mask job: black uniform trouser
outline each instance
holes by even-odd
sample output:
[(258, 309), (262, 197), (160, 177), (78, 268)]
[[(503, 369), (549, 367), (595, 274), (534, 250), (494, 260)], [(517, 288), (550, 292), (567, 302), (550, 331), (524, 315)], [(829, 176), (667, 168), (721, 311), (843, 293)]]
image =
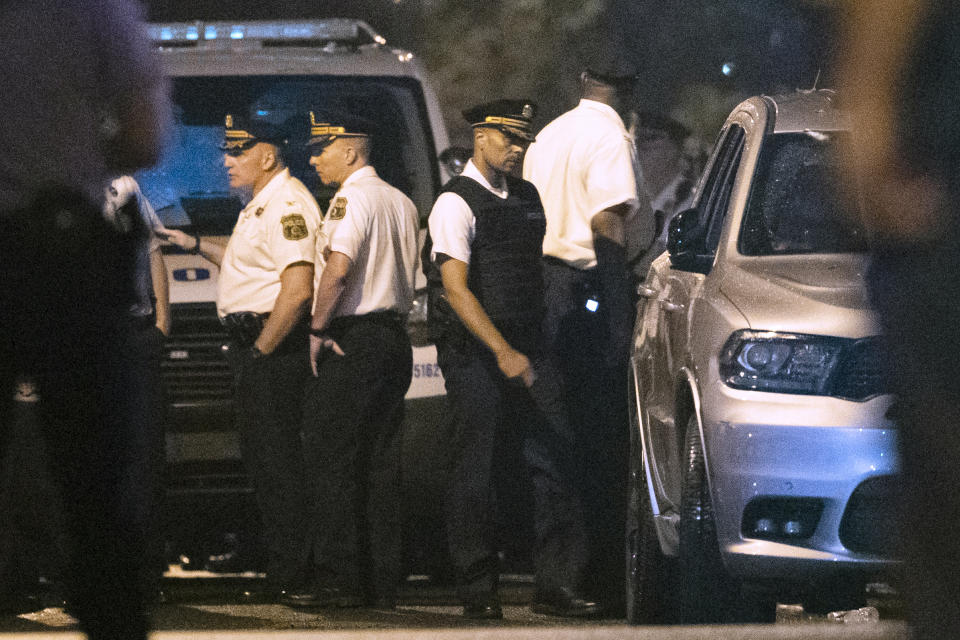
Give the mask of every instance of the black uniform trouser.
[(161, 366), (165, 337), (155, 324), (155, 317), (127, 318), (125, 322), (130, 326), (129, 343), (123, 348), (127, 356), (137, 360), (136, 369), (141, 377), (142, 399), (145, 409), (151, 420), (140, 425), (135, 432), (136, 450), (144, 452), (143, 465), (135, 471), (139, 474), (136, 484), (149, 488), (148, 500), (145, 505), (147, 533), (145, 560), (142, 565), (144, 582), (150, 591), (156, 590), (164, 569), (164, 543), (161, 514), (165, 484), (165, 430), (167, 422), (167, 405)]
[(0, 213), (0, 446), (6, 441), (13, 412), (12, 388), (18, 374), (36, 379), (41, 397), (39, 420), (53, 477), (62, 495), (70, 561), (65, 574), (69, 597), (83, 629), (91, 639), (146, 639), (145, 595), (142, 570), (153, 493), (144, 470), (148, 456), (142, 434), (151, 431), (155, 415), (150, 410), (142, 359), (130, 352), (131, 332), (123, 317), (132, 292), (132, 245), (105, 224), (97, 209), (67, 194), (52, 194), (31, 211)]
[(533, 554), (538, 589), (549, 591), (562, 587), (579, 588), (586, 559), (582, 504), (569, 479), (576, 473), (575, 439), (567, 419), (558, 376), (546, 360), (535, 361), (536, 380), (530, 390), (506, 381), (492, 357), (473, 342), (450, 344), (438, 342), (438, 359), (457, 426), (453, 468), (445, 507), (451, 558), (458, 572), (458, 594), (464, 602), (495, 594), (499, 575), (495, 530), (499, 463), (512, 456), (502, 450), (504, 442), (519, 442), (533, 487), (535, 545)]
[(261, 520), (261, 534), (266, 553), (267, 577), (273, 589), (300, 587), (309, 578), (303, 455), (300, 432), (303, 385), (309, 373), (307, 334), (302, 327), (293, 331), (272, 354), (256, 358), (239, 343), (233, 343), (228, 353), (234, 376), (236, 422), (241, 436), (241, 452), (244, 464), (254, 486), (256, 501)]
[[(623, 538), (625, 529), (626, 483), (629, 443), (626, 366), (610, 366), (609, 340), (597, 272), (593, 270), (578, 270), (565, 265), (554, 259), (544, 259), (544, 274), (546, 310), (544, 329), (547, 348), (560, 370), (564, 394), (577, 437), (577, 449), (582, 457), (582, 468), (589, 470), (579, 477), (578, 487), (583, 497), (591, 549), (591, 584), (586, 586), (595, 596), (613, 604), (623, 597)], [(591, 312), (585, 304), (592, 295), (598, 297), (600, 308)]]
[(401, 316), (389, 312), (337, 318), (331, 322), (328, 333), (346, 353), (342, 357), (327, 351), (318, 364), (318, 377), (309, 380), (304, 406), (304, 452), (309, 475), (307, 483), (311, 505), (311, 540), (319, 585), (361, 591), (378, 598), (394, 598), (401, 573), (400, 458), (404, 400), (412, 375), (412, 348)]

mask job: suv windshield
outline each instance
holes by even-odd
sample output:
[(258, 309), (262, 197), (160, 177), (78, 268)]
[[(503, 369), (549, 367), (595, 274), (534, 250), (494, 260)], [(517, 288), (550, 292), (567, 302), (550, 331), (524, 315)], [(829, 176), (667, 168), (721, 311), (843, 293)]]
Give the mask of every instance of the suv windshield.
[(429, 211), (440, 179), (423, 94), (416, 80), (405, 78), (307, 76), (241, 76), (233, 77), (183, 77), (172, 80), (177, 121), (174, 138), (158, 166), (135, 174), (143, 191), (167, 226), (186, 228), (207, 235), (230, 235), (242, 205), (241, 194), (231, 191), (221, 149), (224, 117), (226, 113), (243, 113), (287, 125), (290, 136), (285, 158), (292, 173), (307, 185), (324, 212), (335, 190), (322, 186), (308, 160), (307, 148), (309, 111), (351, 113), (365, 118), (377, 124), (371, 161), (381, 177), (410, 196), (423, 216)]
[(761, 151), (739, 238), (738, 250), (741, 254), (753, 256), (793, 254), (862, 252), (867, 250), (866, 235), (857, 222), (857, 212), (846, 209), (847, 200), (842, 198), (838, 177), (838, 149), (849, 142), (847, 134), (833, 132), (776, 133), (767, 138)]

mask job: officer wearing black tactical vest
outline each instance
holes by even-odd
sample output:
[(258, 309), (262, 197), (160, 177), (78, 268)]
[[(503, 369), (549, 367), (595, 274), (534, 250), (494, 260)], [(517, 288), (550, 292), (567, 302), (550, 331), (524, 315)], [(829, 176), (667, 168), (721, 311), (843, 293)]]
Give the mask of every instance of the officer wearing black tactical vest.
[(494, 530), (496, 497), (503, 449), (517, 438), (533, 485), (535, 542), (534, 555), (537, 589), (532, 608), (535, 612), (569, 616), (593, 616), (601, 606), (578, 595), (587, 554), (580, 501), (573, 491), (570, 477), (575, 468), (573, 438), (555, 370), (546, 358), (540, 329), (545, 308), (541, 260), (546, 218), (535, 186), (511, 175), (519, 168), (525, 148), (534, 139), (531, 128), (535, 105), (525, 100), (498, 100), (462, 112), (474, 131), (474, 153), (461, 174), (448, 183), (434, 205), (429, 220), (429, 236), (424, 256), (430, 289), (429, 324), (458, 430), (453, 469), (445, 507), (451, 557), (458, 572), (458, 590), (467, 618), (502, 618), (502, 611), (497, 593), (498, 567)]

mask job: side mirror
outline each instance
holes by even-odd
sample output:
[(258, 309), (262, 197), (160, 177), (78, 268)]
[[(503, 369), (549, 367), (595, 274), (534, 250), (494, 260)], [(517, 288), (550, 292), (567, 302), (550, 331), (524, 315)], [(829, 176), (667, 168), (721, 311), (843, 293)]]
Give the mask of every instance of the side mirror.
[(451, 176), (460, 175), (472, 154), (472, 150), (462, 147), (454, 146), (446, 149), (440, 154), (438, 158)]
[(708, 273), (713, 261), (713, 256), (704, 251), (705, 226), (700, 224), (698, 209), (688, 209), (675, 215), (670, 222), (668, 229), (667, 248), (672, 266), (681, 270)]

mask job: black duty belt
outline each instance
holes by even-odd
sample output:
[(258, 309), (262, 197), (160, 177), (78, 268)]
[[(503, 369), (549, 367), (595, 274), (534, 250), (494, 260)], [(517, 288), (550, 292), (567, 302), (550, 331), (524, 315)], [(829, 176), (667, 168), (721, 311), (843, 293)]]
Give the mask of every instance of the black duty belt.
[(386, 310), (357, 315), (343, 316), (337, 317), (330, 321), (330, 328), (334, 330), (340, 330), (348, 328), (358, 323), (366, 322), (370, 322), (382, 324), (390, 326), (398, 326), (403, 327), (405, 324), (405, 316), (395, 310)]
[(543, 255), (542, 260), (545, 263), (554, 266), (566, 268), (573, 271), (584, 273), (589, 273), (593, 269), (582, 269), (575, 267), (564, 260), (550, 255)]
[(584, 269), (579, 269), (556, 257), (544, 255), (543, 260), (544, 265), (561, 268), (559, 277), (563, 278), (562, 282), (566, 283), (573, 304), (578, 308), (584, 308), (593, 313), (600, 307), (602, 294), (599, 278), (599, 273), (596, 267)]
[(220, 320), (226, 330), (231, 340), (241, 346), (249, 346), (253, 344), (259, 336), (270, 313), (260, 313), (243, 311), (227, 314)]

